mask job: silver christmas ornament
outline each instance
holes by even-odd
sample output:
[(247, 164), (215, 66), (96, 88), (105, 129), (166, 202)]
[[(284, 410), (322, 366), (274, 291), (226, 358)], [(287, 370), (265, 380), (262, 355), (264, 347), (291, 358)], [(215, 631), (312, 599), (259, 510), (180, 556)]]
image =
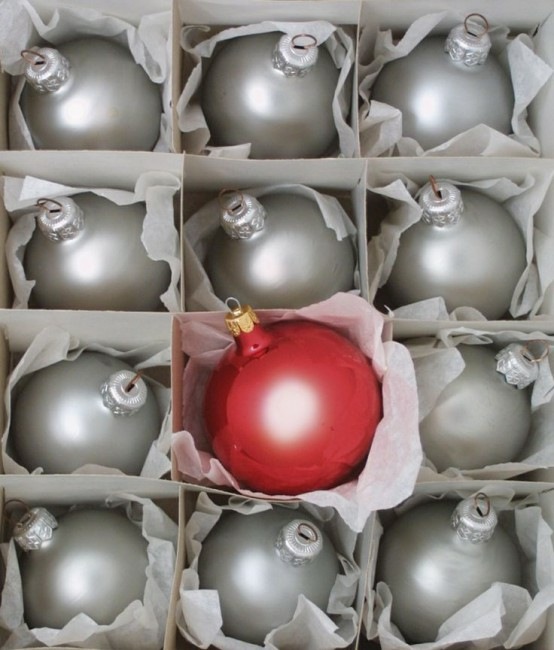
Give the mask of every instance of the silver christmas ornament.
[(203, 543), (198, 566), (201, 589), (217, 589), (219, 597), (223, 621), (223, 631), (227, 636), (251, 643), (263, 645), (264, 638), (273, 629), (292, 619), (300, 593), (326, 612), (330, 593), (339, 572), (339, 564), (336, 552), (327, 536), (313, 520), (295, 511), (277, 506), (270, 510), (255, 514), (225, 513)]
[(44, 199), (38, 202), (37, 227), (25, 248), (23, 261), (26, 277), (36, 283), (31, 292), (30, 305), (37, 308), (133, 311), (155, 311), (161, 307), (160, 296), (170, 284), (170, 269), (168, 263), (150, 259), (141, 240), (145, 215), (145, 204), (118, 205), (100, 196), (88, 192), (69, 198)]
[(323, 300), (338, 292), (353, 289), (356, 253), (350, 237), (339, 240), (333, 230), (326, 226), (319, 207), (315, 201), (296, 194), (268, 194), (256, 199), (239, 191), (220, 195), (220, 226), (209, 245), (204, 264), (216, 295), (223, 300), (233, 295), (242, 304), (252, 304), (259, 308), (297, 308)]
[(461, 374), (446, 386), (439, 396), (432, 410), (420, 423), (420, 433), (423, 450), (440, 473), (451, 467), (465, 470), (482, 468), (486, 466), (515, 460), (526, 441), (531, 427), (531, 409), (529, 389), (520, 390), (506, 381), (506, 377), (498, 371), (495, 351), (482, 345), (460, 345), (456, 348), (462, 356), (465, 366)]
[(16, 459), (31, 472), (40, 466), (47, 474), (70, 473), (86, 464), (95, 464), (118, 469), (127, 474), (139, 475), (150, 448), (159, 435), (162, 420), (159, 407), (155, 396), (144, 380), (125, 362), (102, 353), (85, 351), (73, 360), (60, 361), (24, 377), (13, 393), (9, 437)]
[(74, 39), (55, 48), (45, 47), (22, 51), (22, 56), (25, 60), (25, 85), (19, 102), (36, 148), (66, 150), (152, 150), (159, 136), (162, 109), (160, 88), (150, 80), (142, 67), (135, 62), (129, 51), (115, 42), (95, 37)]
[(332, 111), (332, 101), (338, 82), (339, 72), (325, 46), (318, 46), (315, 37), (305, 34), (289, 35), (272, 32), (238, 37), (227, 41), (220, 45), (212, 57), (201, 86), (201, 105), (211, 136), (210, 145), (227, 146), (251, 143), (251, 158), (314, 158), (333, 154), (337, 146), (337, 134)]
[(376, 579), (389, 585), (392, 595), (392, 621), (410, 643), (422, 643), (435, 641), (440, 626), (451, 616), (497, 582), (519, 585), (521, 581), (521, 568), (517, 547), (498, 523), (496, 513), (485, 496), (476, 496), (457, 503), (450, 500), (436, 501), (419, 505), (405, 512), (386, 529), (379, 546)]
[(461, 306), (477, 308), (488, 320), (502, 318), (509, 309), (515, 288), (526, 267), (526, 249), (524, 239), (511, 215), (500, 204), (477, 191), (465, 188), (461, 190), (451, 183), (433, 180), (420, 191), (419, 202), (422, 209), (422, 218), (401, 234), (396, 259), (384, 290), (393, 308), (436, 297), (442, 297), (449, 311)]
[(386, 64), (378, 76), (371, 90), (371, 98), (399, 109), (402, 114), (402, 136), (415, 139), (426, 151), (477, 125), (484, 124), (504, 134), (512, 133), (511, 120), (514, 103), (514, 96), (510, 78), (494, 54), (489, 52), (491, 45), (486, 18), (478, 14), (470, 14), (462, 24), (455, 27), (447, 36), (428, 36), (407, 55)]
[(146, 582), (146, 569), (148, 565), (147, 544), (138, 527), (117, 511), (89, 507), (70, 511), (56, 520), (45, 510), (33, 508), (14, 529), (14, 538), (25, 550), (19, 560), (22, 583), (25, 621), (30, 628), (46, 627), (60, 630), (77, 614), (85, 613), (100, 625), (108, 625), (134, 600), (143, 600)]

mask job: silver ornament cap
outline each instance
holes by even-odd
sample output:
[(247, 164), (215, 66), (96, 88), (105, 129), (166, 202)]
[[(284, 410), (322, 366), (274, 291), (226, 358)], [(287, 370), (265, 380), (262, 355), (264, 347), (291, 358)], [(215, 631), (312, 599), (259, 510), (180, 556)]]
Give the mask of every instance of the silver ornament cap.
[(70, 72), (70, 65), (69, 60), (65, 57), (56, 49), (47, 47), (22, 50), (21, 55), (25, 62), (24, 75), (26, 80), (37, 92), (42, 94), (54, 92), (60, 88), (68, 79)]
[(36, 203), (39, 210), (37, 216), (37, 224), (42, 234), (51, 241), (57, 242), (74, 239), (84, 226), (84, 214), (82, 210), (75, 201), (68, 197), (60, 197), (56, 199), (41, 199)]
[(239, 191), (232, 191), (224, 190), (219, 194), (220, 212), (220, 224), (224, 231), (233, 239), (250, 239), (257, 232), (263, 229), (267, 214), (265, 209), (261, 203), (251, 195), (245, 194)]
[(275, 548), (277, 553), (281, 560), (293, 566), (299, 566), (307, 564), (313, 561), (319, 554), (323, 547), (323, 538), (318, 528), (311, 522), (301, 519), (294, 519), (283, 526), (280, 531), (275, 543)]
[(129, 416), (135, 414), (143, 407), (146, 402), (148, 394), (148, 390), (145, 381), (134, 371), (122, 369), (112, 374), (102, 385), (100, 390), (104, 406), (106, 406), (115, 416)]
[(430, 181), (421, 189), (418, 201), (422, 211), (422, 221), (427, 224), (442, 227), (458, 223), (464, 208), (460, 190), (454, 185), (446, 181), (437, 180), (433, 177), (430, 177)]
[(23, 550), (27, 551), (39, 549), (44, 543), (52, 538), (53, 534), (53, 530), (57, 528), (58, 524), (56, 519), (47, 509), (40, 507), (35, 507), (27, 511), (15, 525), (13, 531), (13, 538)]
[(313, 36), (309, 34), (300, 34), (292, 35), (284, 34), (279, 40), (273, 54), (273, 67), (289, 77), (304, 77), (315, 65), (318, 58), (318, 50), (317, 39)]
[(467, 16), (463, 23), (454, 27), (450, 32), (445, 42), (445, 50), (450, 56), (453, 61), (462, 63), (468, 66), (482, 65), (487, 58), (492, 45), (490, 37), (488, 32), (489, 28), (488, 22), (485, 17), (477, 13), (472, 13)]
[(495, 357), (497, 363), (496, 370), (503, 375), (509, 384), (515, 386), (519, 389), (523, 389), (535, 382), (538, 377), (539, 371), (539, 364), (548, 354), (548, 346), (546, 342), (542, 341), (532, 341), (525, 344), (519, 343), (511, 343), (499, 352)]
[(452, 514), (451, 523), (456, 532), (461, 539), (473, 543), (482, 543), (488, 541), (493, 535), (498, 522), (497, 515), (490, 502), (489, 498), (485, 495), (481, 493), (473, 497), (460, 501)]

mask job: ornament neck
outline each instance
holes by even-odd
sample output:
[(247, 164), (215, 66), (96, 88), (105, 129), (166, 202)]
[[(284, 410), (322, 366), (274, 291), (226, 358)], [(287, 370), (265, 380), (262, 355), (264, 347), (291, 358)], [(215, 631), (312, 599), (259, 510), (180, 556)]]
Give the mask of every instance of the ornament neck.
[(220, 224), (224, 231), (233, 239), (249, 239), (257, 232), (263, 229), (267, 214), (264, 208), (260, 202), (252, 196), (238, 191), (222, 190), (219, 195), (220, 211)]
[(545, 341), (539, 340), (524, 343), (511, 343), (497, 354), (495, 358), (497, 362), (496, 370), (504, 376), (507, 383), (515, 386), (519, 389), (523, 389), (535, 382), (539, 374), (539, 366), (542, 361), (547, 358), (549, 351), (549, 346)]
[(483, 543), (489, 540), (493, 535), (498, 522), (497, 515), (491, 504), (489, 498), (485, 495), (479, 492), (476, 496), (460, 501), (453, 512), (451, 520), (451, 524), (460, 539), (473, 543)]
[(318, 56), (318, 49), (317, 40), (313, 35), (307, 34), (297, 34), (293, 36), (284, 33), (279, 40), (273, 53), (273, 67), (289, 77), (303, 77), (315, 66)]
[(275, 549), (278, 556), (282, 561), (293, 566), (301, 566), (311, 562), (318, 556), (322, 549), (323, 545), (323, 539), (320, 531), (314, 524), (306, 520), (300, 519), (296, 519), (284, 525), (281, 529), (275, 542)]
[(46, 198), (38, 200), (36, 204), (39, 210), (37, 216), (37, 224), (43, 235), (52, 241), (57, 242), (74, 239), (84, 227), (84, 214), (80, 207), (71, 199), (67, 197), (60, 197), (55, 200)]
[(38, 92), (42, 94), (54, 92), (60, 88), (68, 80), (70, 73), (70, 64), (67, 58), (62, 55), (59, 51), (53, 48), (44, 47), (22, 50), (21, 55), (25, 62), (24, 75), (28, 83)]
[(427, 224), (441, 227), (455, 225), (459, 220), (463, 211), (463, 203), (460, 190), (452, 184), (445, 181), (437, 181), (434, 177), (430, 177), (430, 181), (421, 189), (419, 197), (419, 204), (422, 210), (422, 221)]
[(25, 551), (41, 549), (42, 545), (53, 537), (53, 530), (57, 528), (58, 524), (56, 519), (46, 508), (36, 507), (27, 510), (21, 518), (15, 525), (13, 531), (13, 537), (17, 544)]
[[(225, 316), (225, 322), (227, 327), (234, 337), (237, 345), (238, 353), (242, 356), (257, 356), (263, 354), (272, 342), (274, 338), (259, 324), (259, 320), (256, 314), (249, 305), (242, 306), (237, 302), (238, 306)], [(228, 301), (236, 299), (229, 298)]]
[(104, 406), (110, 410), (115, 416), (129, 416), (135, 414), (143, 407), (147, 400), (148, 390), (145, 382), (140, 376), (140, 374), (130, 370), (123, 369), (112, 374), (101, 386), (100, 391)]
[(482, 65), (487, 59), (492, 43), (488, 32), (489, 28), (488, 22), (485, 17), (477, 13), (472, 13), (467, 16), (463, 24), (458, 25), (451, 30), (445, 42), (445, 50), (453, 61), (462, 63), (467, 66)]

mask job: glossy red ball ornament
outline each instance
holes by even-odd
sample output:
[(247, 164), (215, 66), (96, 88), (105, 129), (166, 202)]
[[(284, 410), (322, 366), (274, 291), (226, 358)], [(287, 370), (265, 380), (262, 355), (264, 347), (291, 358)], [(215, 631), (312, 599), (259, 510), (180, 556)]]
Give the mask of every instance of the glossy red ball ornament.
[(329, 489), (354, 477), (367, 455), (382, 414), (381, 385), (369, 359), (352, 343), (330, 327), (310, 321), (284, 321), (262, 327), (249, 305), (232, 310), (226, 317), (227, 326), (235, 337), (236, 347), (225, 354), (212, 374), (206, 389), (204, 407), (205, 422), (215, 456), (244, 487), (269, 494), (291, 495), (321, 489)]

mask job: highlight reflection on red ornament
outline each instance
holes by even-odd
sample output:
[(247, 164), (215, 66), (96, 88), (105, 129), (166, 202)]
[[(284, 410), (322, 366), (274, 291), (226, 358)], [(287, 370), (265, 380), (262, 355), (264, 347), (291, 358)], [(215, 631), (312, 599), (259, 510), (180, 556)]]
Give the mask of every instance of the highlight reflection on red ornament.
[(381, 386), (369, 359), (350, 341), (330, 327), (309, 321), (283, 321), (262, 328), (256, 315), (249, 306), (238, 307), (226, 316), (226, 322), (236, 341), (236, 347), (227, 353), (213, 372), (205, 393), (204, 414), (214, 453), (222, 463), (244, 487), (270, 494), (294, 494), (333, 487), (353, 477), (366, 457), (382, 414)]

